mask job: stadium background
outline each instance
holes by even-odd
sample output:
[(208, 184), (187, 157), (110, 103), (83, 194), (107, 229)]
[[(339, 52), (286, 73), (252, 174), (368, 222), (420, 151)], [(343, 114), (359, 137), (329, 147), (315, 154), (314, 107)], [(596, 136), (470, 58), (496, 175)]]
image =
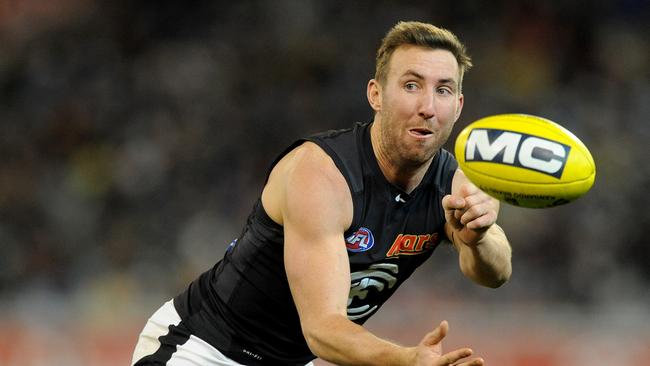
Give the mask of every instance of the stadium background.
[(481, 289), (460, 276), (453, 251), (442, 247), (368, 325), (382, 336), (411, 344), (442, 319), (449, 319), (452, 329), (444, 348), (469, 344), (492, 365), (531, 366), (645, 364), (650, 357), (650, 275), (648, 235), (650, 223), (648, 144), (650, 136), (650, 4), (644, 0), (598, 1), (471, 1), (398, 3), (385, 1), (321, 2), (313, 0), (249, 2), (49, 0), (0, 0), (0, 365), (127, 365), (135, 339), (149, 314), (220, 257), (228, 243), (238, 234), (258, 192), (269, 161), (294, 138), (324, 129), (339, 128), (371, 117), (365, 98), (365, 83), (373, 75), (374, 53), (382, 36), (398, 20), (424, 20), (452, 29), (466, 42), (476, 66), (465, 78), (466, 105), (456, 132), (475, 119), (491, 114), (517, 112), (541, 115), (563, 124), (589, 145), (599, 170), (591, 193), (570, 205), (544, 210), (526, 210), (504, 205), (500, 220), (514, 247), (514, 278), (499, 290)]

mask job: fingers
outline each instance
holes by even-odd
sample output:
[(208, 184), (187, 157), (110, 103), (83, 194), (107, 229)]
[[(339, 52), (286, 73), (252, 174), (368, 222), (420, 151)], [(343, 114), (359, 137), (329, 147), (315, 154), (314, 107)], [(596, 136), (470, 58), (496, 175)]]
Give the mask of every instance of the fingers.
[(439, 366), (447, 366), (451, 365), (460, 366), (481, 366), (485, 364), (482, 358), (475, 358), (468, 360), (463, 360), (473, 355), (473, 351), (469, 348), (461, 348), (441, 355), (441, 341), (445, 338), (449, 331), (449, 325), (447, 321), (442, 321), (439, 326), (425, 336), (420, 344), (426, 347), (433, 347), (432, 350), (440, 357), (435, 357), (434, 365)]
[(465, 207), (465, 200), (457, 196), (447, 195), (442, 199), (442, 205), (446, 221), (452, 227), (456, 229), (462, 229), (462, 225), (459, 220), (461, 216), (458, 214), (462, 214), (462, 208)]
[(451, 365), (460, 360), (467, 357), (471, 356), (473, 352), (470, 348), (465, 348), (457, 350), (442, 355), (439, 359), (439, 365)]
[(448, 210), (455, 210), (464, 209), (469, 206), (473, 205), (477, 201), (477, 197), (487, 196), (475, 186), (471, 183), (467, 183), (462, 185), (457, 193), (444, 196), (442, 202), (443, 209)]
[(498, 201), (489, 196), (472, 184), (465, 184), (461, 186), (457, 195), (448, 195), (444, 197), (442, 203), (445, 213), (448, 222), (463, 225), (470, 229), (477, 230), (488, 227), (496, 221), (498, 214)]
[(473, 351), (468, 348), (463, 348), (444, 354), (437, 360), (436, 365), (445, 366), (449, 365), (462, 366), (480, 366), (484, 365), (484, 360), (481, 358), (475, 358), (468, 360), (463, 361), (459, 363), (458, 362), (472, 355)]
[(459, 209), (461, 209), (465, 207), (465, 200), (461, 197), (453, 195), (447, 195), (443, 197), (442, 202), (442, 206), (445, 211), (449, 211)]
[(469, 360), (469, 361), (458, 364), (455, 364), (455, 366), (482, 366), (485, 364), (483, 359), (481, 358), (474, 358), (476, 359)]
[(490, 226), (492, 224), (496, 221), (497, 213), (491, 201), (491, 198), (478, 195), (465, 199), (468, 203), (467, 207), (459, 218), (460, 223), (466, 226), (470, 229), (478, 229)]
[(440, 343), (444, 338), (447, 334), (449, 329), (448, 321), (442, 321), (440, 325), (431, 332), (426, 335), (423, 339), (421, 343), (426, 346), (432, 346)]
[(476, 186), (470, 182), (467, 182), (461, 186), (459, 191), (461, 196), (466, 197), (475, 194), (481, 190)]

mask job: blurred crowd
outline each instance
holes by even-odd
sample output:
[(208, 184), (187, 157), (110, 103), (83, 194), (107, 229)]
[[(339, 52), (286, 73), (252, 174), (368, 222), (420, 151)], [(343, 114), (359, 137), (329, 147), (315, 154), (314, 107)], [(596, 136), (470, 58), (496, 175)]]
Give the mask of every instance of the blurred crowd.
[[(238, 235), (262, 185), (269, 164), (294, 138), (372, 118), (365, 96), (366, 83), (374, 74), (374, 54), (384, 33), (398, 20), (423, 20), (454, 30), (467, 45), (476, 66), (465, 76), (465, 107), (456, 131), (479, 117), (500, 113), (527, 113), (548, 117), (573, 131), (590, 148), (598, 168), (593, 191), (572, 204), (546, 210), (532, 210), (503, 205), (501, 221), (514, 247), (514, 279), (497, 293), (468, 286), (459, 274), (453, 254), (446, 249), (423, 270), (431, 275), (426, 282), (419, 277), (413, 286), (434, 287), (449, 296), (476, 297), (491, 301), (565, 301), (591, 307), (627, 301), (648, 304), (650, 201), (644, 189), (650, 185), (649, 143), (650, 139), (650, 4), (642, 0), (604, 1), (481, 1), (428, 2), (406, 5), (385, 1), (321, 2), (313, 0), (209, 2), (198, 1), (0, 0), (0, 281), (0, 317), (40, 314), (61, 319), (84, 316), (95, 322), (99, 311), (147, 314), (220, 258), (229, 242)], [(453, 150), (454, 133), (446, 148)]]

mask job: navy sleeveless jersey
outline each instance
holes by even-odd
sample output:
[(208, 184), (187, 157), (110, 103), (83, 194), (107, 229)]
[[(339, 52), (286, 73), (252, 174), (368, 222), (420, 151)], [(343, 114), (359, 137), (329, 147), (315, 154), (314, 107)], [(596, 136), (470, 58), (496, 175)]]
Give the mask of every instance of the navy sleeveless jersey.
[[(458, 165), (453, 156), (443, 149), (439, 150), (419, 186), (410, 195), (389, 183), (381, 172), (373, 152), (370, 139), (370, 123), (357, 123), (353, 128), (326, 132), (296, 142), (277, 158), (276, 163), (288, 152), (305, 141), (311, 141), (319, 145), (333, 160), (345, 178), (352, 194), (354, 212), (351, 226), (345, 233), (347, 251), (349, 256), (351, 272), (351, 285), (348, 302), (348, 319), (363, 324), (431, 254), (444, 236), (444, 214), (441, 204), (442, 197), (450, 192), (452, 177)], [(283, 254), (283, 228), (269, 218), (258, 199), (240, 236), (230, 247), (222, 260), (192, 283), (186, 291), (175, 298), (174, 302), (183, 322), (192, 333), (211, 344), (233, 360), (248, 365), (303, 365), (316, 358), (310, 351), (302, 334), (298, 314), (291, 295), (284, 267)]]

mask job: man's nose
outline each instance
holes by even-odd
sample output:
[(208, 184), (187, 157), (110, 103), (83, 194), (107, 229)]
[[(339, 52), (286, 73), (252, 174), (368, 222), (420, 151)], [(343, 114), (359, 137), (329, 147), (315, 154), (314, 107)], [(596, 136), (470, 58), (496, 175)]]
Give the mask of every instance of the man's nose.
[(419, 116), (426, 120), (431, 118), (435, 116), (435, 95), (427, 93), (421, 97), (420, 101), (419, 110), (418, 112)]

